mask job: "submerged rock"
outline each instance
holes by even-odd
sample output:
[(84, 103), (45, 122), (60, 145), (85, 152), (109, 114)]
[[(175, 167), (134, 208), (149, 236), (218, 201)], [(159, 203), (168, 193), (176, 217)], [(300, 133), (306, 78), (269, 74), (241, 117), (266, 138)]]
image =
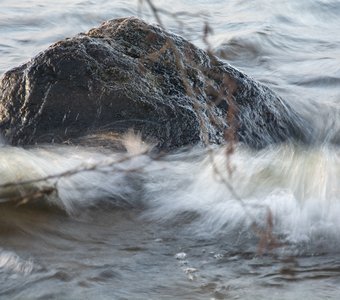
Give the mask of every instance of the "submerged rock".
[(0, 83), (0, 132), (13, 145), (23, 145), (53, 141), (57, 142), (72, 141), (85, 136), (102, 137), (101, 142), (109, 141), (110, 134), (122, 133), (132, 128), (153, 141), (162, 149), (169, 149), (201, 142), (210, 143), (221, 143), (226, 139), (235, 139), (257, 148), (289, 139), (304, 139), (303, 123), (299, 117), (292, 109), (270, 90), (224, 62), (210, 55), (179, 36), (168, 32), (157, 26), (148, 24), (137, 18), (131, 17), (108, 21), (84, 34), (57, 42), (25, 64), (9, 71), (2, 76)]

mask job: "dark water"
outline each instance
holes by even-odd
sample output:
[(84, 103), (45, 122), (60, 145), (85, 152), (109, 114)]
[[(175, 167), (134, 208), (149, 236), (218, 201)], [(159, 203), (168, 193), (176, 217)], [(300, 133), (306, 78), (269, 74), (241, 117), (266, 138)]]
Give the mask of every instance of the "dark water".
[[(178, 12), (177, 17), (161, 14), (165, 27), (185, 36), (198, 46), (208, 47), (202, 40), (203, 22), (208, 22), (214, 31), (208, 42), (217, 55), (272, 88), (308, 119), (317, 143), (308, 149), (289, 145), (278, 146), (255, 152), (238, 147), (231, 160), (235, 170), (231, 178), (228, 174), (223, 147), (207, 152), (201, 149), (191, 149), (156, 159), (143, 154), (143, 146), (137, 138), (127, 138), (127, 154), (109, 152), (94, 148), (64, 147), (38, 147), (26, 150), (3, 145), (0, 149), (0, 184), (36, 179), (78, 168), (81, 172), (58, 179), (54, 178), (1, 189), (0, 224), (0, 299), (311, 299), (340, 299), (340, 184), (339, 114), (340, 100), (340, 1), (197, 1), (153, 1), (156, 5), (170, 12)], [(140, 7), (137, 1), (38, 1), (0, 0), (0, 74), (26, 61), (55, 41), (89, 29), (107, 19), (138, 14), (150, 22), (155, 20), (146, 5)], [(6, 200), (26, 193), (57, 188), (40, 202), (30, 205)], [(237, 195), (222, 181), (221, 176), (231, 184)], [(89, 171), (94, 164), (98, 166), (95, 170)]]

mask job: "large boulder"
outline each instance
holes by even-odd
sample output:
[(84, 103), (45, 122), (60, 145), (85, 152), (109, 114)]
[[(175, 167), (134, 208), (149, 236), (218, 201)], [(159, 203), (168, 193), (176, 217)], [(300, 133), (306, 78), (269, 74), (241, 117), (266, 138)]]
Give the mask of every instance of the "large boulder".
[(131, 128), (152, 140), (162, 149), (169, 149), (201, 142), (208, 143), (222, 143), (226, 137), (235, 139), (257, 148), (263, 147), (269, 144), (289, 140), (302, 140), (306, 138), (301, 119), (293, 110), (268, 88), (256, 82), (235, 68), (198, 48), (180, 36), (166, 31), (156, 25), (150, 25), (137, 18), (131, 17), (108, 21), (86, 33), (57, 42), (25, 64), (6, 72), (0, 80), (0, 132), (12, 145), (27, 145), (37, 143), (74, 141), (85, 136), (101, 136), (101, 142), (112, 134), (124, 132)]

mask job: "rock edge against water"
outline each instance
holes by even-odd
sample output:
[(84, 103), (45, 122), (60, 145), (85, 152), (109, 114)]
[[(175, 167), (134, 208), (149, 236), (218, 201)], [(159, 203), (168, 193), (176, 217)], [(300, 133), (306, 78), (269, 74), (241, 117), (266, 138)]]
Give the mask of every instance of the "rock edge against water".
[(0, 83), (0, 131), (7, 141), (14, 145), (27, 145), (50, 142), (77, 142), (80, 138), (91, 136), (103, 143), (110, 144), (110, 137), (133, 129), (144, 137), (155, 142), (160, 149), (173, 149), (178, 147), (200, 143), (223, 143), (225, 138), (233, 138), (255, 148), (260, 148), (270, 144), (290, 140), (302, 140), (306, 139), (301, 119), (288, 104), (284, 102), (268, 88), (256, 82), (238, 70), (198, 48), (181, 37), (134, 17), (128, 17), (107, 21), (97, 28), (92, 29), (88, 32), (57, 42), (25, 64), (6, 72), (2, 77)]

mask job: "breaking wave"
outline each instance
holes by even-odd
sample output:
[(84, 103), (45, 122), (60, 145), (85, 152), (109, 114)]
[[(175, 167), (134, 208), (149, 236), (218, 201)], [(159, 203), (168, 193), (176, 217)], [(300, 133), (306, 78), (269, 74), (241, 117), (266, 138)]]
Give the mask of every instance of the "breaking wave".
[(175, 223), (199, 236), (226, 236), (234, 240), (251, 239), (255, 232), (254, 227), (264, 230), (269, 226), (274, 235), (282, 242), (306, 246), (329, 251), (340, 244), (338, 233), (340, 229), (340, 189), (337, 180), (340, 176), (340, 151), (335, 147), (323, 145), (308, 148), (289, 144), (273, 146), (259, 151), (253, 151), (239, 144), (230, 156), (226, 155), (227, 145), (208, 149), (196, 148), (188, 149), (164, 155), (152, 153), (151, 149), (137, 137), (129, 136), (124, 142), (127, 152), (114, 152), (103, 149), (69, 146), (48, 146), (26, 149), (3, 145), (0, 149), (1, 188), (0, 192), (1, 202), (15, 202), (17, 206), (36, 202), (40, 205), (58, 207), (72, 216), (85, 209), (96, 209), (103, 206), (112, 208), (142, 208), (142, 216), (154, 222)]

